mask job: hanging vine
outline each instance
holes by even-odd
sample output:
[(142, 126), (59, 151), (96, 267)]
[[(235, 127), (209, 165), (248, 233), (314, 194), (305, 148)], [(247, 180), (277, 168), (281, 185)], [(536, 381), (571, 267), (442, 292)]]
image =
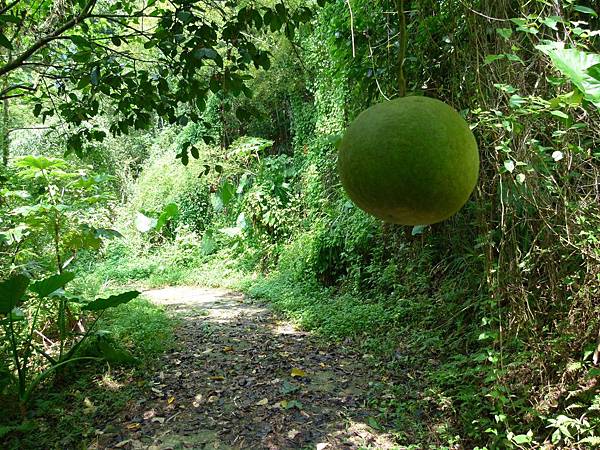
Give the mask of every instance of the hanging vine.
[(404, 0), (396, 0), (396, 4), (399, 23), (399, 43), (398, 74), (399, 96), (403, 98), (406, 94), (406, 81), (404, 73), (404, 66), (407, 44), (407, 36), (406, 21), (404, 5)]

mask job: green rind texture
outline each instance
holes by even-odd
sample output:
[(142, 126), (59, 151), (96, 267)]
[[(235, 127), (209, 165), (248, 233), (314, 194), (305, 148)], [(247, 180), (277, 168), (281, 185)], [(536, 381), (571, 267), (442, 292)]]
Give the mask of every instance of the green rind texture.
[(476, 141), (466, 122), (452, 107), (436, 99), (412, 96), (377, 104), (362, 112), (350, 125), (339, 146), (338, 169), (343, 187), (353, 202), (363, 210), (387, 222), (408, 225), (424, 225), (443, 221), (457, 212), (467, 201), (477, 182), (479, 167), (479, 155)]

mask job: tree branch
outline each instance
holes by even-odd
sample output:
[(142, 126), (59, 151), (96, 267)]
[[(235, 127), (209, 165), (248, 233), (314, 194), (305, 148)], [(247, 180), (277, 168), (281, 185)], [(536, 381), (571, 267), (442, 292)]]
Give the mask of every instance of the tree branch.
[(95, 5), (97, 0), (89, 0), (80, 14), (74, 17), (55, 30), (51, 33), (38, 40), (16, 58), (0, 68), (0, 76), (4, 75), (18, 68), (28, 59), (39, 50), (55, 39), (60, 38), (63, 33), (74, 27), (81, 22), (89, 17)]
[(21, 89), (30, 91), (34, 91), (37, 90), (33, 87), (25, 84), (17, 84), (7, 87), (0, 91), (0, 98), (4, 98), (4, 97), (7, 93), (16, 89)]

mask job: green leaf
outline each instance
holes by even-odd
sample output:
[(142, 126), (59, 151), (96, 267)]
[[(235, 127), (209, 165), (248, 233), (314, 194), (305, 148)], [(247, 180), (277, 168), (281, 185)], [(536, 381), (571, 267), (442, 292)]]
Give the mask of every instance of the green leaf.
[(0, 22), (7, 23), (20, 24), (22, 20), (22, 19), (18, 17), (13, 15), (6, 14), (4, 15), (0, 15)]
[(517, 108), (526, 103), (527, 99), (524, 98), (517, 94), (515, 94), (510, 97), (509, 102), (509, 106), (512, 108)]
[(162, 213), (159, 217), (155, 227), (157, 231), (161, 229), (167, 222), (170, 219), (177, 217), (179, 214), (179, 210), (178, 205), (174, 203), (170, 203), (165, 206)]
[(487, 55), (484, 60), (484, 64), (487, 65), (492, 63), (498, 60), (503, 59), (506, 57), (504, 54), (499, 54), (495, 55)]
[(90, 48), (91, 46), (90, 41), (87, 39), (81, 36), (77, 35), (71, 35), (73, 36), (69, 36), (70, 40), (79, 48)]
[(29, 284), (30, 280), (27, 276), (20, 274), (16, 274), (0, 283), (0, 314), (8, 314), (20, 303), (25, 292)]
[(121, 233), (116, 230), (111, 229), (99, 228), (95, 230), (95, 237), (107, 239), (122, 238), (123, 236)]
[(376, 430), (380, 430), (384, 429), (382, 427), (374, 417), (368, 417), (366, 423), (367, 421), (367, 425)]
[(30, 289), (34, 292), (40, 297), (42, 298), (46, 297), (57, 290), (63, 288), (66, 284), (74, 279), (75, 274), (71, 272), (62, 272), (64, 273), (51, 276), (42, 280), (37, 281), (32, 284)]
[[(538, 50), (550, 57), (555, 67), (564, 75), (584, 94), (584, 98), (592, 103), (600, 110), (600, 80), (590, 75), (587, 71), (600, 63), (600, 54), (589, 53), (572, 48), (568, 49), (564, 48), (563, 43), (553, 42), (555, 43), (535, 46)], [(592, 70), (595, 74), (595, 69)]]
[(513, 33), (512, 29), (508, 28), (499, 28), (495, 30), (498, 34), (506, 40), (510, 39)]
[(235, 195), (235, 190), (236, 192), (235, 186), (228, 181), (225, 181), (221, 186), (218, 192), (219, 197), (223, 205), (224, 206), (228, 206), (227, 205)]
[(66, 168), (66, 163), (62, 160), (54, 158), (47, 158), (43, 156), (35, 157), (37, 156), (26, 156), (20, 159), (16, 162), (16, 166), (21, 167), (35, 169), (40, 170), (44, 170), (52, 168), (57, 169), (62, 168)]
[(558, 30), (557, 24), (562, 22), (562, 18), (557, 16), (551, 16), (543, 19), (543, 23), (550, 28), (554, 30)]
[(4, 47), (8, 49), (12, 50), (13, 48), (12, 44), (4, 34), (0, 32), (0, 46)]
[(412, 230), (411, 233), (412, 236), (415, 236), (423, 234), (424, 230), (426, 229), (427, 225), (415, 225)]
[(100, 353), (108, 362), (117, 363), (136, 363), (137, 359), (127, 351), (123, 349), (118, 347), (112, 342), (108, 339), (104, 338), (100, 338), (97, 343)]
[(587, 74), (599, 81), (600, 81), (600, 63), (598, 64), (596, 64), (587, 69)]
[(207, 256), (213, 253), (218, 247), (217, 243), (213, 236), (213, 232), (207, 232), (203, 237), (200, 246), (200, 248), (202, 255)]
[(564, 119), (568, 119), (569, 117), (567, 114), (559, 110), (553, 110), (549, 113), (557, 117)]
[(101, 298), (95, 300), (82, 307), (83, 310), (92, 311), (99, 311), (104, 310), (108, 308), (115, 307), (119, 305), (124, 304), (138, 297), (141, 293), (138, 291), (130, 291), (116, 295), (113, 295), (105, 299)]
[(513, 442), (517, 444), (523, 444), (528, 443), (532, 440), (526, 435), (517, 435), (512, 438)]
[(100, 70), (98, 66), (97, 66), (93, 68), (90, 73), (90, 81), (93, 86), (98, 86), (100, 77)]
[(579, 5), (575, 5), (574, 8), (575, 10), (584, 14), (588, 14), (593, 16), (594, 17), (598, 17), (598, 13), (595, 10), (588, 7), (583, 6)]

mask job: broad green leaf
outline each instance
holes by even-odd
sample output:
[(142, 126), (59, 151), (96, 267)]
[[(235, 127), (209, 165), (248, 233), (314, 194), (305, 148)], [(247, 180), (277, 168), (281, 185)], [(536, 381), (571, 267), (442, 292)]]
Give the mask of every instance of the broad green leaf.
[(0, 46), (4, 47), (8, 49), (12, 50), (13, 48), (12, 44), (4, 34), (0, 32)]
[(5, 15), (0, 15), (0, 22), (7, 23), (20, 24), (23, 19), (20, 18), (16, 16), (8, 14), (3, 14)]
[(600, 64), (596, 64), (587, 69), (587, 74), (599, 81), (600, 81)]
[(562, 20), (561, 18), (557, 16), (551, 16), (543, 19), (543, 23), (550, 28), (554, 30), (557, 30), (557, 24), (563, 21)]
[(66, 284), (74, 279), (75, 274), (71, 272), (64, 272), (61, 274), (57, 274), (41, 280), (35, 282), (31, 285), (30, 289), (41, 297), (46, 297), (48, 296), (57, 290), (63, 288)]
[(498, 54), (496, 55), (487, 55), (484, 60), (484, 64), (490, 64), (498, 60), (503, 59), (506, 57), (504, 54)]
[(61, 168), (66, 168), (67, 166), (66, 162), (62, 160), (54, 158), (49, 158), (42, 156), (34, 156), (30, 155), (19, 159), (15, 165), (19, 167), (28, 168), (39, 170), (46, 170), (52, 168), (58, 169)]
[(527, 99), (524, 98), (517, 94), (515, 94), (510, 97), (509, 102), (509, 106), (512, 108), (517, 108), (521, 106), (522, 105), (527, 103)]
[(538, 50), (550, 57), (556, 68), (564, 75), (584, 94), (584, 98), (592, 103), (600, 110), (600, 81), (589, 74), (588, 70), (596, 65), (600, 64), (600, 55), (586, 52), (573, 48), (565, 49), (562, 43), (555, 42), (550, 44), (535, 46)]
[(575, 10), (584, 14), (588, 14), (593, 16), (594, 17), (598, 17), (598, 13), (593, 9), (588, 7), (579, 5), (575, 5), (574, 8)]
[(20, 308), (16, 307), (9, 313), (9, 318), (14, 322), (21, 321), (25, 321), (26, 319), (24, 311)]
[(0, 314), (8, 314), (20, 303), (29, 284), (30, 280), (27, 276), (20, 274), (16, 274), (5, 280), (0, 283)]
[(427, 225), (415, 225), (412, 230), (411, 235), (414, 236), (420, 235), (423, 234), (424, 230), (426, 229)]
[(8, 245), (12, 245), (23, 241), (24, 238), (29, 235), (30, 231), (30, 227), (26, 224), (19, 224), (14, 228), (0, 232), (0, 241)]
[(510, 39), (512, 35), (512, 29), (508, 28), (499, 28), (495, 30), (498, 34), (506, 40)]
[(529, 443), (532, 441), (532, 437), (528, 435), (522, 434), (520, 435), (515, 435), (512, 439), (514, 443), (519, 444), (524, 444)]
[(179, 209), (176, 203), (170, 203), (165, 206), (161, 214), (158, 219), (155, 227), (158, 232), (161, 228), (165, 225), (169, 219), (176, 218), (179, 214)]
[(78, 47), (84, 48), (88, 48), (91, 46), (90, 41), (82, 36), (76, 35), (73, 35), (69, 36), (70, 40)]
[(97, 343), (100, 353), (108, 362), (119, 363), (136, 363), (137, 359), (126, 350), (118, 347), (112, 342), (108, 339), (104, 338), (100, 338)]
[(95, 230), (95, 236), (98, 238), (111, 239), (118, 238), (122, 238), (123, 236), (121, 233), (116, 230), (111, 229), (99, 228)]
[(236, 190), (235, 186), (228, 181), (225, 181), (221, 186), (218, 192), (219, 197), (223, 205), (223, 206), (227, 206), (232, 199), (235, 195)]
[(205, 256), (212, 254), (216, 250), (218, 246), (216, 241), (213, 236), (212, 231), (204, 235), (201, 242), (200, 247), (201, 253)]
[(568, 119), (569, 117), (567, 114), (561, 111), (557, 110), (553, 110), (549, 113), (557, 117), (564, 119)]
[(97, 299), (89, 303), (82, 308), (83, 310), (94, 311), (99, 311), (126, 303), (138, 297), (141, 293), (138, 291), (129, 291), (117, 295), (113, 295), (107, 298), (103, 299), (104, 298)]

